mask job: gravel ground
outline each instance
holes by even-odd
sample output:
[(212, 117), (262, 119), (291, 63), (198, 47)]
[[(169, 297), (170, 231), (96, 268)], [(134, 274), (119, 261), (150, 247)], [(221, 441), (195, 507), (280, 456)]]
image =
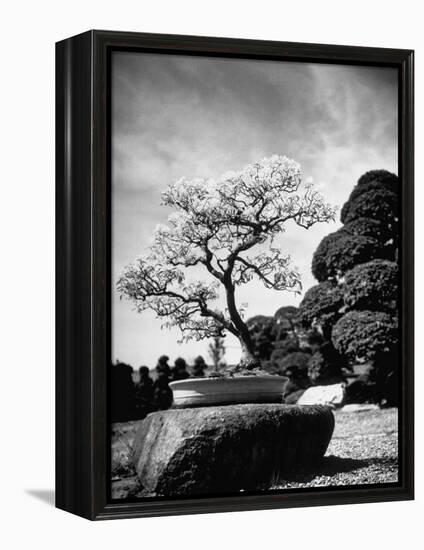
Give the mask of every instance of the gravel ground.
[[(384, 409), (374, 411), (352, 412), (335, 411), (335, 430), (326, 454), (321, 464), (311, 471), (300, 471), (292, 474), (270, 489), (279, 489), (368, 484), (398, 482), (398, 454), (397, 409)], [(134, 435), (140, 422), (115, 423), (112, 428), (112, 498), (119, 499), (145, 496), (133, 469), (131, 457)]]
[(299, 472), (271, 488), (275, 489), (328, 486), (355, 485), (398, 482), (398, 414), (397, 409), (384, 409), (382, 410), (345, 413), (341, 411), (335, 411), (335, 430), (329, 446), (321, 465), (312, 472)]

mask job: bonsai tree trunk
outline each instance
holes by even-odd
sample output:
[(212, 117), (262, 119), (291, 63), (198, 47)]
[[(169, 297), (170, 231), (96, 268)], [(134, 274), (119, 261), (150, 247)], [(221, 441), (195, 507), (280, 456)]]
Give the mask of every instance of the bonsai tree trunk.
[(254, 356), (254, 348), (248, 328), (241, 317), (237, 309), (235, 301), (235, 289), (231, 281), (227, 281), (225, 285), (228, 309), (229, 314), (232, 322), (237, 331), (237, 335), (241, 344), (242, 352), (239, 365), (237, 370), (243, 369), (251, 370), (260, 366), (260, 361)]
[(239, 365), (241, 368), (250, 370), (260, 366), (259, 360), (254, 356), (253, 351), (246, 346), (246, 343), (241, 340), (242, 351)]

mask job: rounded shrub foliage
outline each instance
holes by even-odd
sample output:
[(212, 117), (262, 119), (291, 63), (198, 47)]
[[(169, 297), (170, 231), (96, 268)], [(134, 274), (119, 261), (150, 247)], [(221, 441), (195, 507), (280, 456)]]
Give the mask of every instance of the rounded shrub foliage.
[(285, 327), (289, 330), (298, 322), (298, 308), (294, 306), (282, 306), (275, 312), (274, 317), (275, 321), (279, 324)]
[(392, 233), (387, 224), (381, 221), (368, 218), (358, 218), (344, 225), (341, 230), (353, 236), (362, 236), (376, 239), (379, 243), (384, 244), (393, 237)]
[(392, 189), (397, 193), (399, 181), (398, 178), (395, 174), (383, 169), (378, 170), (372, 170), (365, 173), (359, 178), (357, 183), (358, 187), (364, 187), (370, 184), (378, 184), (382, 187)]
[(399, 276), (397, 263), (385, 260), (377, 259), (372, 261), (362, 264), (356, 266), (345, 274), (345, 278), (343, 286), (344, 302), (349, 309), (363, 309), (380, 311), (395, 309), (397, 300)]
[(304, 325), (310, 327), (314, 325), (318, 325), (324, 333), (334, 324), (341, 315), (340, 310), (343, 306), (343, 296), (341, 287), (330, 281), (325, 281), (317, 285), (312, 286), (305, 294), (303, 299), (299, 307), (299, 314)]
[(314, 253), (312, 261), (312, 272), (316, 279), (320, 282), (332, 279), (336, 279), (358, 264), (366, 262), (383, 255), (383, 249), (382, 244), (375, 239), (370, 237), (350, 235), (341, 229), (324, 237)]
[(283, 306), (278, 309), (274, 315), (274, 331), (276, 340), (281, 340), (291, 335), (296, 337), (296, 332), (300, 327), (299, 311), (297, 307), (293, 306)]
[(331, 342), (325, 342), (310, 358), (308, 362), (308, 375), (313, 384), (318, 385), (327, 385), (337, 383), (344, 380), (342, 369), (346, 366), (346, 361), (344, 357), (340, 355)]
[(257, 315), (247, 320), (246, 324), (248, 328), (254, 348), (255, 354), (259, 359), (268, 360), (273, 349), (273, 342), (275, 338), (274, 333), (274, 318), (272, 317), (261, 315)]
[(275, 358), (279, 359), (279, 358), (283, 357), (289, 353), (296, 351), (299, 351), (299, 341), (297, 337), (293, 334), (287, 334), (284, 339), (275, 340), (273, 344), (274, 348), (271, 354), (271, 359)]
[(283, 375), (286, 374), (290, 376), (294, 376), (299, 375), (302, 373), (306, 374), (307, 372), (308, 362), (311, 356), (311, 354), (300, 351), (289, 353), (279, 357), (278, 356), (277, 350), (272, 354), (271, 358), (277, 368), (278, 373)]
[[(399, 190), (398, 179), (395, 175), (385, 171), (373, 171), (365, 174), (358, 180), (358, 185), (355, 186), (352, 191), (347, 202), (351, 202), (364, 193), (371, 191), (384, 190), (397, 194)], [(381, 176), (382, 177), (372, 175), (381, 172), (387, 173), (387, 177)]]
[(342, 223), (347, 223), (359, 218), (369, 218), (382, 221), (386, 223), (391, 223), (395, 222), (398, 216), (398, 196), (393, 192), (383, 188), (376, 189), (367, 191), (359, 194), (356, 198), (350, 199), (345, 203), (341, 211), (340, 219)]
[(366, 311), (352, 311), (347, 313), (337, 321), (332, 330), (332, 342), (337, 351), (341, 354), (352, 360), (359, 359), (372, 360), (377, 356), (383, 353), (388, 353), (397, 344), (398, 338), (398, 326), (397, 319), (388, 313), (365, 310)]

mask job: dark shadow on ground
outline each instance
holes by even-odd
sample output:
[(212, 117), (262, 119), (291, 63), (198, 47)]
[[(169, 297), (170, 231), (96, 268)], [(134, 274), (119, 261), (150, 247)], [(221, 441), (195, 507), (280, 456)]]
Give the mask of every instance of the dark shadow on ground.
[(55, 506), (55, 491), (52, 489), (29, 489), (24, 492), (29, 495), (42, 501), (50, 506)]
[(388, 466), (397, 464), (397, 458), (378, 458), (360, 459), (344, 458), (332, 455), (324, 457), (320, 463), (311, 468), (303, 468), (293, 472), (282, 475), (284, 481), (306, 483), (312, 481), (315, 477), (322, 476), (333, 476), (337, 474), (349, 472), (370, 466), (374, 466), (383, 465)]

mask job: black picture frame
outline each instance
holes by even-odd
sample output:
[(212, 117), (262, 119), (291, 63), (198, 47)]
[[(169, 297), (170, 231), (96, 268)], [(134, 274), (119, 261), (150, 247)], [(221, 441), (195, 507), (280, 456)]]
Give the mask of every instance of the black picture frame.
[[(413, 51), (407, 50), (203, 37), (100, 31), (90, 31), (56, 43), (56, 384), (56, 507), (92, 520), (180, 514), (235, 511), (414, 499), (413, 387), (414, 281), (413, 251), (414, 247), (413, 222), (414, 135), (413, 102)], [(110, 158), (109, 84), (111, 51), (117, 50), (262, 59), (396, 67), (399, 72), (399, 175), (401, 182), (401, 312), (402, 356), (401, 405), (399, 411), (399, 438), (400, 482), (394, 486), (339, 487), (287, 491), (280, 493), (238, 496), (113, 502), (108, 498), (109, 460), (109, 426), (107, 400), (107, 377), (110, 354), (110, 178), (108, 166)]]

